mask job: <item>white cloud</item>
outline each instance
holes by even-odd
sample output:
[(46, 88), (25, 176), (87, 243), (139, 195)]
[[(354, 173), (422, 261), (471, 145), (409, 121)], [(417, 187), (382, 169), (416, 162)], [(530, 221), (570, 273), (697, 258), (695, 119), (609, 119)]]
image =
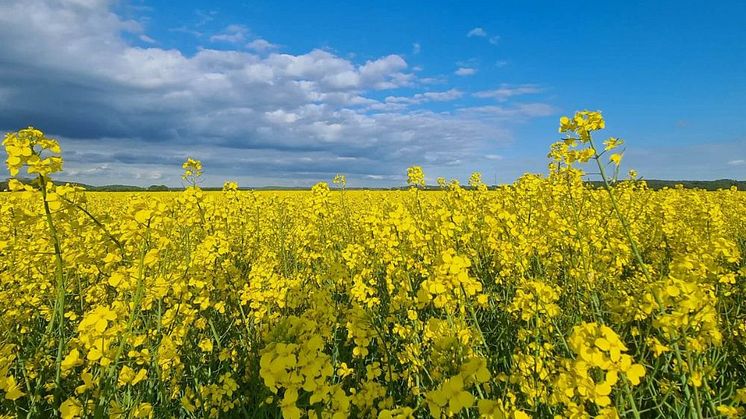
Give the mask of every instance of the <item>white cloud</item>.
[(467, 37), (486, 37), (487, 33), (483, 28), (479, 27), (476, 27), (472, 29), (467, 33)]
[(467, 114), (476, 114), (499, 119), (509, 119), (524, 120), (532, 118), (548, 116), (555, 114), (556, 110), (553, 106), (543, 103), (523, 103), (512, 106), (498, 106), (494, 105), (469, 107), (460, 109), (460, 112)]
[(135, 179), (142, 180), (150, 181), (154, 181), (159, 180), (163, 178), (163, 173), (159, 170), (139, 170), (134, 172)]
[(196, 38), (200, 38), (205, 34), (202, 32), (188, 27), (184, 25), (181, 26), (173, 28), (169, 28), (169, 32), (183, 33), (191, 35), (195, 37)]
[(233, 24), (228, 26), (220, 33), (211, 36), (209, 41), (215, 42), (238, 43), (244, 42), (247, 35), (249, 31), (244, 25)]
[(279, 46), (268, 41), (264, 39), (255, 39), (247, 44), (246, 47), (253, 50), (260, 52), (266, 52), (264, 51), (274, 50), (279, 48)]
[(419, 54), (421, 51), (421, 44), (416, 42), (412, 44), (412, 54), (415, 55)]
[(441, 75), (439, 76), (423, 77), (419, 77), (416, 81), (421, 85), (440, 85), (445, 84), (449, 81), (448, 80), (446, 76)]
[(473, 96), (480, 98), (492, 98), (501, 101), (506, 101), (512, 97), (524, 95), (541, 93), (543, 89), (537, 85), (527, 84), (514, 86), (503, 84), (497, 89), (481, 91), (474, 93)]
[(474, 68), (466, 67), (459, 67), (454, 73), (455, 75), (462, 76), (469, 76), (473, 75), (478, 71)]
[(735, 166), (746, 165), (746, 160), (741, 159), (738, 159), (734, 160), (728, 161), (727, 165)]
[(502, 37), (496, 35), (489, 38), (489, 43), (493, 45), (497, 45)]
[(385, 98), (383, 102), (375, 102), (370, 104), (369, 108), (373, 110), (398, 111), (405, 109), (411, 105), (418, 105), (431, 102), (447, 102), (456, 100), (463, 97), (463, 92), (454, 88), (446, 91), (426, 92), (414, 94), (413, 96), (389, 96)]
[(415, 95), (415, 97), (421, 96), (428, 99), (432, 101), (441, 102), (454, 100), (462, 97), (464, 93), (459, 90), (454, 88), (446, 91), (438, 92), (427, 92)]

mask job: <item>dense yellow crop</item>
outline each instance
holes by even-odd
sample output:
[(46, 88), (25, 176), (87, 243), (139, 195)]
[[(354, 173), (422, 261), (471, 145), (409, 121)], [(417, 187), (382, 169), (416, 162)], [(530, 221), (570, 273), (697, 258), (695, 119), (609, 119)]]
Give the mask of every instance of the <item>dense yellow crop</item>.
[[(248, 192), (229, 181), (222, 192), (203, 192), (198, 186), (202, 165), (191, 158), (184, 165), (187, 190), (167, 193), (92, 193), (51, 183), (49, 175), (62, 168), (59, 145), (32, 128), (7, 135), (5, 144), (12, 176), (25, 169), (36, 177), (35, 185), (9, 184), (14, 191), (0, 195), (0, 412), (8, 416), (117, 417), (225, 416), (288, 417), (531, 417), (679, 417), (744, 416), (746, 394), (746, 194), (732, 190), (713, 192), (678, 189), (652, 191), (634, 177), (617, 183), (604, 169), (618, 167), (622, 154), (607, 155), (622, 142), (612, 137), (597, 149), (590, 132), (604, 128), (600, 113), (581, 113), (561, 120), (561, 130), (569, 136), (552, 146), (549, 175), (525, 175), (511, 185), (489, 191), (476, 173), (467, 188), (440, 180), (442, 191), (425, 191), (422, 168), (409, 169), (410, 190), (397, 192), (346, 191), (344, 175), (335, 177), (336, 191), (321, 182), (309, 192)], [(596, 161), (609, 188), (596, 189), (583, 182), (582, 163)]]

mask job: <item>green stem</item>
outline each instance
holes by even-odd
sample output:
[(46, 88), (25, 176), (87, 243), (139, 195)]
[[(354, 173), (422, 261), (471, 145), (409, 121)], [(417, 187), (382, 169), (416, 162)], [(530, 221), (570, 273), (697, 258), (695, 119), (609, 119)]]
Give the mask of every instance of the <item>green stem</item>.
[(61, 362), (65, 344), (64, 327), (64, 312), (65, 296), (64, 267), (60, 243), (57, 230), (54, 224), (50, 208), (47, 199), (47, 178), (40, 174), (39, 179), (42, 196), (46, 222), (52, 239), (55, 254), (56, 274), (56, 296), (54, 310), (48, 329), (49, 333), (54, 327), (57, 318), (57, 332), (58, 342), (55, 363), (55, 400), (59, 403), (61, 384)]
[(603, 181), (603, 185), (609, 196), (612, 207), (620, 222), (622, 224), (622, 228), (629, 242), (634, 255), (645, 276), (649, 279), (649, 274), (640, 253), (636, 243), (631, 233), (631, 230), (625, 217), (624, 217), (619, 209), (616, 198), (609, 183), (604, 167), (601, 163), (599, 154), (589, 133), (589, 140), (590, 146), (594, 152), (594, 159), (596, 162)]
[(628, 401), (629, 402), (632, 409), (633, 417), (634, 415), (635, 419), (640, 419), (640, 413), (633, 396), (629, 384), (625, 378), (624, 383), (624, 388)]

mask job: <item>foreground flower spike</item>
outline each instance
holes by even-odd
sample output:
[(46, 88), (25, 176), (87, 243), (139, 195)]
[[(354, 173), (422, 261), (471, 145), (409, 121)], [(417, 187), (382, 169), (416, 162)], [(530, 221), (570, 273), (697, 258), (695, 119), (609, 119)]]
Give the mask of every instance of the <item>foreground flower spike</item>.
[(61, 148), (56, 140), (45, 136), (43, 132), (32, 127), (28, 128), (6, 134), (3, 141), (3, 145), (7, 155), (6, 164), (11, 176), (13, 177), (17, 176), (22, 168), (26, 166), (30, 175), (38, 174), (44, 177), (62, 170), (63, 162), (61, 155)]
[(341, 174), (336, 174), (333, 180), (333, 184), (341, 186), (344, 189), (346, 187), (347, 181), (345, 176)]
[(423, 171), (420, 166), (412, 166), (407, 169), (407, 182), (410, 186), (421, 187), (425, 187), (425, 176)]

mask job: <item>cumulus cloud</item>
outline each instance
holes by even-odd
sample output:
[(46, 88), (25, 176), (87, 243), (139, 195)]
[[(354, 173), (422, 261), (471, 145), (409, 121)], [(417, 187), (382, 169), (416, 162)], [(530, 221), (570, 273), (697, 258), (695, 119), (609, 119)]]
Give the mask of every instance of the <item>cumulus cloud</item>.
[(248, 29), (235, 24), (212, 36), (212, 42), (235, 45), (235, 50), (200, 49), (190, 56), (174, 49), (135, 45), (126, 40), (147, 36), (144, 24), (114, 14), (109, 0), (6, 0), (0, 4), (0, 129), (8, 132), (32, 124), (61, 139), (66, 165), (64, 176), (90, 183), (179, 184), (180, 163), (188, 154), (204, 160), (208, 183), (219, 185), (227, 177), (248, 184), (309, 184), (341, 172), (365, 185), (398, 183), (407, 166), (416, 163), (442, 168), (444, 176), (468, 172), (483, 156), (512, 141), (511, 124), (545, 114), (538, 106), (504, 104), (498, 109), (460, 107), (456, 112), (428, 110), (428, 104), (460, 101), (467, 96), (461, 90), (444, 88), (436, 91), (419, 91), (429, 77), (417, 78), (403, 56), (393, 54), (358, 62), (319, 48), (299, 54), (278, 53), (269, 41), (256, 39), (247, 44)]
[(459, 67), (454, 73), (455, 75), (462, 76), (470, 76), (476, 74), (477, 70), (475, 68), (465, 67)]
[(247, 44), (246, 47), (253, 50), (260, 52), (268, 51), (276, 49), (280, 47), (264, 39), (255, 39)]

